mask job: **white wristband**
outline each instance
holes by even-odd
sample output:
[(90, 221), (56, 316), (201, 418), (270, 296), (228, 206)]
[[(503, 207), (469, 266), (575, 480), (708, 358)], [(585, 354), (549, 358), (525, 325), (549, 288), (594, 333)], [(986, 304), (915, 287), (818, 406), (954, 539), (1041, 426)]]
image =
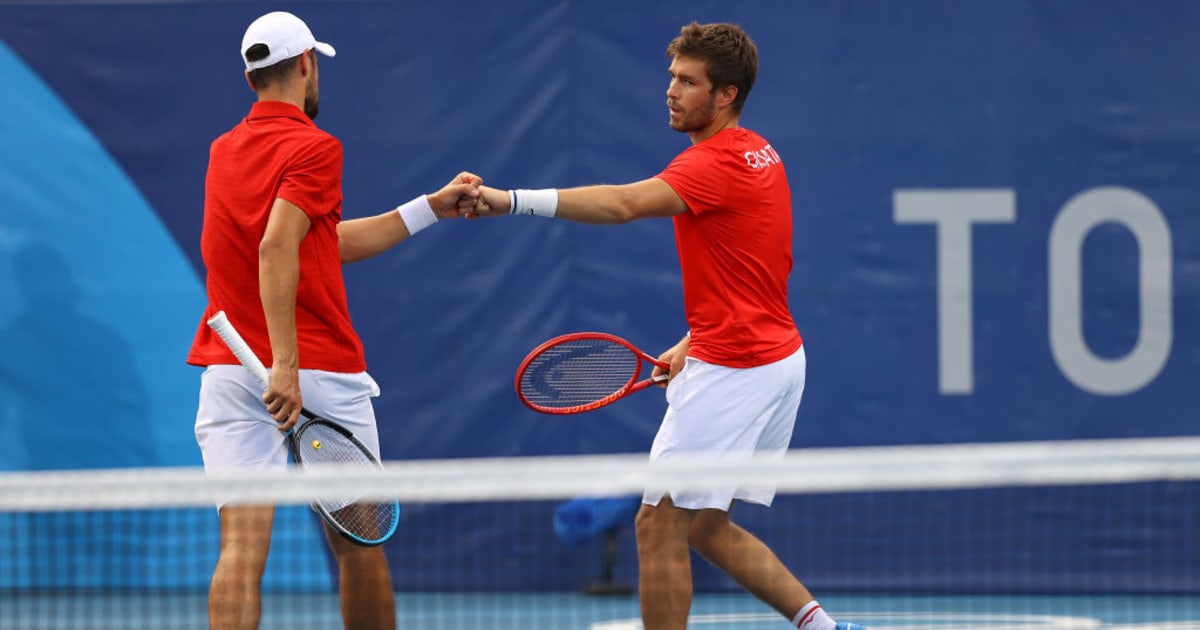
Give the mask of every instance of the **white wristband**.
[(539, 189), (535, 190), (517, 189), (510, 191), (510, 209), (509, 214), (532, 215), (547, 217), (554, 217), (557, 211), (558, 199), (557, 189)]
[(438, 218), (432, 209), (425, 194), (420, 196), (396, 208), (396, 210), (411, 236), (437, 222)]

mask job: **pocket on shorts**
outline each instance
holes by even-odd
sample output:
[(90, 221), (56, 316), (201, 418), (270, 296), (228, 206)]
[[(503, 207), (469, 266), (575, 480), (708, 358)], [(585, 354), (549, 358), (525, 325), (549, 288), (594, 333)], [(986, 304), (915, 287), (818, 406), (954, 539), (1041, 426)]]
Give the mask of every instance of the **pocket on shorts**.
[(684, 386), (690, 372), (689, 368), (693, 366), (697, 360), (686, 356), (684, 365), (676, 375), (676, 376), (668, 381), (665, 396), (667, 404), (671, 405), (675, 399), (680, 394), (676, 393)]

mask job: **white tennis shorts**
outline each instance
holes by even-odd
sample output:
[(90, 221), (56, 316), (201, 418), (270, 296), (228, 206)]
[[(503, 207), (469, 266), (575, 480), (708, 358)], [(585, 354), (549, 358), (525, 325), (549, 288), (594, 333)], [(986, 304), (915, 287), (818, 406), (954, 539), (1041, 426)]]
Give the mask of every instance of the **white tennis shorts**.
[[(656, 461), (679, 457), (724, 457), (746, 455), (782, 455), (789, 447), (806, 379), (806, 355), (803, 346), (790, 356), (773, 363), (752, 368), (734, 368), (716, 365), (688, 356), (683, 368), (669, 383), (666, 393), (668, 408), (651, 448), (650, 461)], [(647, 488), (642, 503), (656, 506), (664, 496), (670, 496), (675, 506), (688, 509), (710, 509), (728, 510), (734, 499), (769, 506), (775, 497), (775, 486), (732, 486), (702, 491), (673, 491), (668, 488)]]
[[(202, 374), (195, 433), (207, 472), (254, 472), (282, 468), (288, 465), (289, 455), (284, 434), (268, 413), (262, 398), (262, 391), (246, 369), (239, 365), (214, 365), (206, 368)], [(299, 377), (304, 407), (316, 414), (334, 421), (348, 429), (374, 453), (379, 456), (379, 441), (372, 401), (380, 392), (378, 385), (366, 372), (339, 373), (316, 370), (300, 370)]]

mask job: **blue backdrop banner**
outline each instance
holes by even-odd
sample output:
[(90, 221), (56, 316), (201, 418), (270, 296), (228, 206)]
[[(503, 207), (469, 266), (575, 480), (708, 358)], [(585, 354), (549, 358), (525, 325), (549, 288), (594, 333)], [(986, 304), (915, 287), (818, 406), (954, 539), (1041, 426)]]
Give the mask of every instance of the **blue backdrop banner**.
[[(1190, 0), (966, 3), (951, 0), (759, 2), (527, 0), (503, 5), (467, 0), (454, 3), (304, 1), (290, 7), (339, 52), (321, 63), (321, 125), (345, 145), (344, 215), (365, 217), (436, 189), (466, 169), (505, 189), (630, 182), (655, 175), (689, 142), (666, 125), (667, 44), (687, 21), (733, 21), (745, 27), (760, 47), (760, 73), (741, 121), (767, 138), (788, 167), (796, 215), (790, 302), (806, 343), (810, 376), (793, 441), (795, 447), (1165, 436), (1197, 433), (1191, 407), (1200, 360), (1200, 154), (1198, 5)], [(274, 6), (248, 2), (4, 3), (0, 13), (0, 319), (8, 350), (0, 355), (0, 469), (200, 464), (192, 432), (199, 372), (183, 361), (205, 304), (199, 242), (208, 143), (243, 118), (253, 101), (236, 51), (246, 24)], [(616, 333), (655, 354), (685, 333), (679, 272), (669, 220), (599, 227), (528, 217), (442, 223), (380, 257), (345, 268), (352, 314), (366, 347), (369, 369), (384, 390), (376, 405), (385, 459), (646, 452), (666, 404), (659, 393), (642, 394), (580, 418), (544, 417), (520, 406), (511, 383), (523, 354), (556, 334), (587, 330)], [(79, 438), (51, 458), (29, 454), (64, 433)], [(406, 518), (433, 518), (422, 509), (406, 510)]]

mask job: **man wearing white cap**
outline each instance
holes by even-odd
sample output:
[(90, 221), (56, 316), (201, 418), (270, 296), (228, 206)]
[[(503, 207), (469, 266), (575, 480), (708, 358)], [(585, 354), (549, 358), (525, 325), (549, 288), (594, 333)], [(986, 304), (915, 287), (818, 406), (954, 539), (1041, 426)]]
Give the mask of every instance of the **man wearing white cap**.
[[(288, 12), (270, 12), (247, 27), (240, 50), (248, 82), (258, 97), (245, 119), (212, 143), (207, 174), (201, 249), (206, 268), (207, 309), (201, 318), (187, 362), (203, 367), (195, 432), (208, 472), (259, 471), (287, 466), (286, 432), (296, 425), (301, 405), (348, 428), (379, 456), (378, 433), (371, 399), (380, 391), (366, 370), (362, 344), (350, 321), (341, 264), (375, 256), (442, 218), (459, 216), (458, 201), (477, 196), (478, 177), (463, 173), (435, 193), (420, 196), (380, 215), (341, 221), (342, 143), (315, 126), (319, 96), (316, 52), (333, 57), (334, 47), (316, 40), (305, 22)], [(261, 583), (270, 543), (274, 506), (220, 505), (221, 546), (209, 593), (210, 627), (224, 629), (257, 628), (261, 611)], [(342, 614), (345, 628), (395, 628), (395, 606), (389, 570), (381, 547), (358, 547), (327, 529), (327, 537), (339, 565)], [(263, 395), (244, 367), (204, 322), (223, 309), (261, 361), (271, 367), (269, 390)]]

